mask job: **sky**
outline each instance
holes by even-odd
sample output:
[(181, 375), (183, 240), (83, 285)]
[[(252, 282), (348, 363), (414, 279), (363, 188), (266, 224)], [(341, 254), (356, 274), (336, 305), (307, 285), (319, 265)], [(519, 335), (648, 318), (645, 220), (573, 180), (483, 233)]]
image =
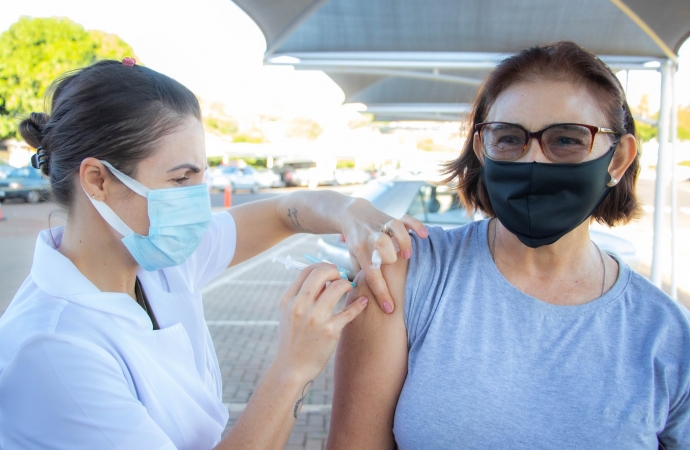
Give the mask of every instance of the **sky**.
[[(296, 71), (289, 67), (263, 66), (262, 59), (266, 44), (260, 29), (242, 10), (229, 0), (34, 0), (26, 2), (2, 0), (2, 14), (0, 18), (0, 33), (22, 16), (43, 17), (58, 16), (67, 17), (88, 29), (96, 29), (116, 34), (132, 46), (138, 57), (149, 67), (173, 77), (184, 84), (206, 101), (226, 104), (228, 111), (251, 114), (258, 113), (317, 116), (338, 110), (345, 95), (325, 74), (315, 71)], [(630, 72), (628, 84), (628, 99), (631, 106), (637, 105), (642, 95), (648, 94), (651, 110), (658, 109), (660, 75), (653, 71)], [(686, 44), (680, 50), (681, 59), (677, 85), (677, 98), (680, 105), (690, 104), (690, 66), (690, 45)]]

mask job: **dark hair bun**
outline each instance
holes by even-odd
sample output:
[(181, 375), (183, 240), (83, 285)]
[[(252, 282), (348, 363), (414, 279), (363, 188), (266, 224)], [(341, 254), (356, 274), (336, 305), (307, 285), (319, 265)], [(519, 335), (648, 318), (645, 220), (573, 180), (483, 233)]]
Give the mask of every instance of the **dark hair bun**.
[(29, 117), (21, 122), (19, 126), (19, 131), (21, 135), (28, 144), (35, 148), (41, 146), (41, 142), (44, 134), (44, 129), (50, 118), (47, 114), (31, 112)]

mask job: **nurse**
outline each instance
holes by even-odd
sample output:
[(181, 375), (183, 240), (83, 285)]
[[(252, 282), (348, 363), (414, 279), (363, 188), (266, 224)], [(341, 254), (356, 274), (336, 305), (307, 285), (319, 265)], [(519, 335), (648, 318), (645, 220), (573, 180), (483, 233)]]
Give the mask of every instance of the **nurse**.
[(202, 172), (207, 167), (199, 102), (189, 90), (170, 78), (127, 59), (122, 62), (103, 61), (65, 76), (53, 86), (51, 114), (33, 113), (19, 125), (21, 134), (38, 152), (32, 163), (49, 176), (55, 201), (67, 211), (67, 226), (44, 230), (38, 238), (32, 270), (0, 321), (0, 447), (4, 449), (140, 449), (283, 448), (311, 382), (325, 365), (343, 328), (368, 305), (364, 296), (342, 311), (332, 315), (332, 309), (341, 296), (352, 289), (331, 264), (319, 264), (303, 270), (281, 300), (280, 340), (278, 354), (233, 430), (220, 441), (229, 414), (222, 402), (219, 366), (203, 314), (200, 289), (228, 267), (243, 262), (296, 233), (344, 233), (361, 267), (381, 293), (383, 310), (393, 311), (393, 303), (379, 272), (371, 268), (371, 253), (377, 248), (384, 262), (393, 263), (397, 257), (392, 240), (380, 229), (397, 236), (403, 258), (409, 258), (411, 246), (407, 228), (425, 236), (424, 226), (412, 219), (393, 220), (366, 202), (331, 192), (299, 192), (213, 214)]

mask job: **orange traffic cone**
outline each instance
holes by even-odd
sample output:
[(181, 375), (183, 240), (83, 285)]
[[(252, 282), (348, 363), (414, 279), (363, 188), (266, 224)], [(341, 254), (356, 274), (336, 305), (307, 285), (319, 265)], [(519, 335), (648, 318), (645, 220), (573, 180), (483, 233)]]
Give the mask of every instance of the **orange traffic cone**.
[(229, 185), (225, 187), (224, 194), (224, 207), (229, 209), (232, 205), (232, 189), (231, 185)]

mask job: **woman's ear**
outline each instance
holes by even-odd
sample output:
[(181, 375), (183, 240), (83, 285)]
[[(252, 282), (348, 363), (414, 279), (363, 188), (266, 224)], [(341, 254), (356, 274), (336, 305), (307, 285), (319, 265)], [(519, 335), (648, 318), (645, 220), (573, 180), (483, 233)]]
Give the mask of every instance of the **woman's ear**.
[(638, 153), (637, 146), (637, 142), (634, 136), (630, 134), (625, 134), (620, 140), (617, 146), (612, 160), (609, 166), (608, 171), (612, 178), (618, 181), (620, 181), (625, 172), (635, 159)]
[(89, 157), (83, 160), (80, 166), (80, 170), (79, 175), (81, 186), (85, 190), (87, 195), (97, 200), (102, 201), (105, 199), (105, 186), (106, 180), (110, 182), (105, 166), (96, 158)]
[(475, 131), (473, 137), (473, 149), (475, 154), (479, 160), (482, 165), (484, 164), (484, 156), (482, 151), (481, 150), (481, 144), (482, 146), (481, 140), (479, 136), (479, 133)]

